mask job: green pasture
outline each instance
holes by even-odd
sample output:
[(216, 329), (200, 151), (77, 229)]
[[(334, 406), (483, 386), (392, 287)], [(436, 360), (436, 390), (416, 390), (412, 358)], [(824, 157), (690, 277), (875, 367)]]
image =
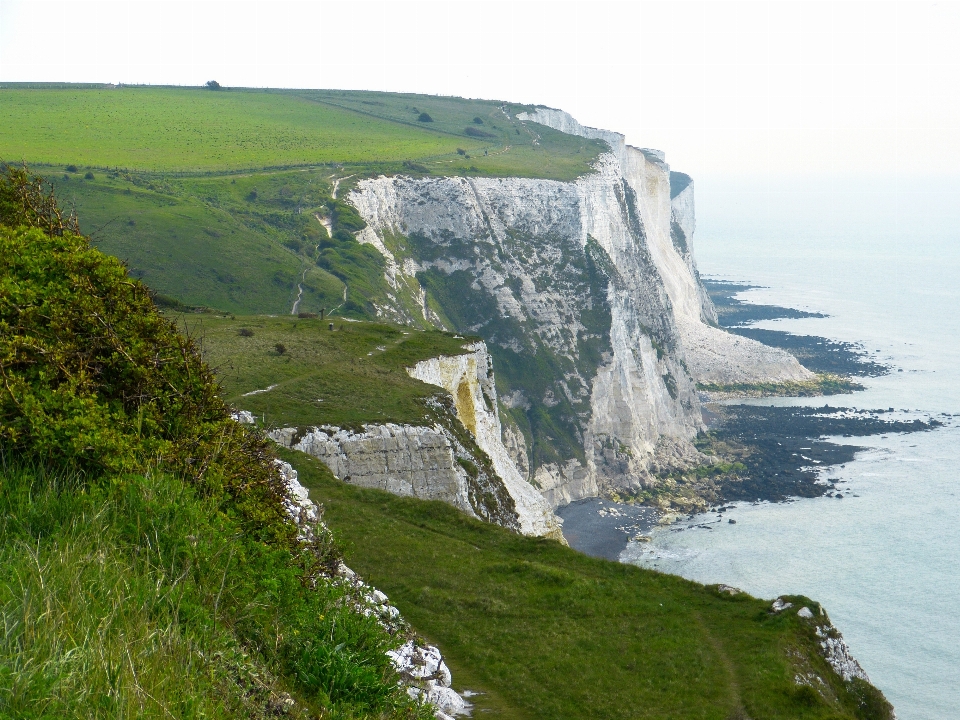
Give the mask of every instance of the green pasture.
[[(318, 318), (276, 317), (216, 317), (208, 315), (184, 315), (179, 319), (187, 333), (199, 340), (206, 361), (217, 373), (226, 401), (235, 407), (251, 411), (268, 426), (299, 426), (322, 425), (355, 426), (367, 422), (423, 423), (428, 413), (424, 401), (442, 391), (410, 377), (404, 369), (433, 356), (462, 354), (467, 339), (436, 331), (426, 332), (367, 322), (347, 322), (334, 317), (334, 331), (329, 330), (329, 322)], [(273, 387), (270, 391), (247, 394)]]
[[(790, 597), (795, 608), (779, 615), (770, 611), (770, 600), (759, 600), (742, 593), (731, 596), (675, 576), (588, 557), (552, 541), (518, 536), (497, 526), (475, 521), (447, 505), (360, 488), (336, 480), (321, 463), (300, 453), (284, 452), (315, 500), (324, 504), (326, 521), (345, 548), (345, 562), (386, 593), (417, 630), (441, 648), (453, 673), (455, 689), (478, 691), (476, 716), (535, 720), (693, 718), (708, 720), (887, 718), (887, 706), (877, 691), (862, 682), (844, 683), (818, 654), (813, 622), (796, 617), (796, 609), (806, 604), (817, 614), (820, 606), (805, 597)], [(796, 684), (796, 675), (817, 676), (816, 688)]]
[[(535, 130), (503, 113), (498, 102), (379, 93), (316, 91), (211, 90), (196, 88), (138, 87), (21, 87), (7, 85), (0, 88), (0, 159), (9, 162), (25, 161), (33, 165), (109, 168), (155, 172), (210, 172), (326, 164), (363, 167), (362, 171), (383, 170), (406, 161), (408, 170), (438, 174), (509, 175), (571, 179), (586, 172), (603, 145), (536, 126)], [(424, 112), (431, 118), (429, 122), (419, 119)]]

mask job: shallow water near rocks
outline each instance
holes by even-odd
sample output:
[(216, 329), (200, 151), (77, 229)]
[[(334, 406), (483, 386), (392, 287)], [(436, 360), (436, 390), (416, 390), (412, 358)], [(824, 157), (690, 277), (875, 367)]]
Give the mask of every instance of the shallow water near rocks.
[[(782, 503), (738, 503), (719, 518), (716, 512), (652, 532), (652, 543), (630, 543), (619, 558), (707, 583), (726, 582), (762, 598), (797, 592), (822, 602), (867, 673), (894, 705), (901, 720), (936, 720), (954, 716), (960, 706), (960, 372), (960, 181), (907, 188), (853, 181), (834, 187), (786, 186), (759, 193), (760, 183), (698, 183), (698, 229), (694, 244), (702, 274), (768, 287), (745, 292), (740, 299), (827, 313), (830, 317), (760, 322), (758, 327), (861, 343), (871, 355), (895, 368), (888, 376), (862, 379), (866, 391), (828, 398), (830, 405), (863, 408), (896, 408), (903, 419), (948, 413), (944, 427), (928, 432), (838, 439), (867, 448), (852, 462), (827, 469), (824, 477), (837, 480), (843, 498), (825, 497)], [(823, 398), (757, 401), (775, 404), (823, 405)]]
[(563, 534), (570, 546), (588, 555), (617, 561), (628, 543), (638, 535), (648, 536), (658, 520), (658, 513), (654, 508), (620, 503), (598, 498), (590, 498), (575, 502), (557, 510), (557, 514), (564, 520)]

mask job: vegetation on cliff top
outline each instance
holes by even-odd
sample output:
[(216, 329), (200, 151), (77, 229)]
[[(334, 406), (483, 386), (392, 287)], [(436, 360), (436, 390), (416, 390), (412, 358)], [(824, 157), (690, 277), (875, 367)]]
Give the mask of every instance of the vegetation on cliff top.
[[(592, 161), (606, 146), (602, 143), (566, 135), (537, 125), (535, 131), (512, 116), (528, 108), (491, 101), (420, 95), (347, 91), (228, 89), (217, 92), (185, 88), (129, 86), (102, 87), (59, 85), (35, 86), (4, 84), (0, 89), (0, 158), (28, 161), (33, 164), (156, 172), (214, 172), (328, 164), (347, 165), (366, 172), (398, 170), (407, 164), (442, 174), (517, 176), (571, 179), (589, 170)], [(485, 122), (479, 135), (473, 117)], [(426, 110), (433, 121), (417, 122)]]
[(0, 639), (0, 715), (15, 717), (269, 717), (286, 711), (294, 717), (425, 717), (429, 710), (415, 707), (399, 685), (384, 650), (401, 642), (355, 609), (347, 590), (327, 580), (340, 555), (321, 527), (312, 542), (301, 542), (283, 507), (285, 488), (270, 444), (231, 421), (213, 376), (193, 343), (157, 312), (145, 286), (129, 278), (120, 262), (91, 248), (85, 238), (73, 232), (42, 184), (24, 170), (4, 168), (0, 184), (0, 608), (5, 631)]
[(293, 317), (186, 315), (182, 318), (191, 334), (201, 339), (204, 357), (217, 372), (226, 400), (236, 407), (251, 411), (268, 426), (307, 426), (327, 424), (352, 427), (365, 423), (431, 423), (432, 412), (424, 402), (444, 391), (410, 377), (405, 369), (426, 358), (466, 353), (464, 346), (477, 339), (436, 331), (414, 331), (380, 323), (335, 321), (332, 332), (326, 319)]
[(891, 717), (889, 706), (878, 691), (862, 681), (843, 682), (819, 654), (814, 625), (824, 620), (805, 621), (794, 613), (805, 604), (818, 614), (820, 606), (805, 597), (791, 597), (795, 610), (776, 614), (768, 602), (741, 593), (732, 596), (671, 575), (589, 557), (548, 540), (518, 536), (499, 527), (474, 521), (448, 506), (356, 487), (336, 480), (322, 463), (299, 453), (284, 453), (314, 497), (325, 505), (327, 522), (345, 544), (346, 561), (388, 594), (407, 619), (439, 645), (453, 673), (456, 686), (484, 693), (474, 698), (482, 714), (501, 718), (548, 719), (685, 718), (826, 719)]

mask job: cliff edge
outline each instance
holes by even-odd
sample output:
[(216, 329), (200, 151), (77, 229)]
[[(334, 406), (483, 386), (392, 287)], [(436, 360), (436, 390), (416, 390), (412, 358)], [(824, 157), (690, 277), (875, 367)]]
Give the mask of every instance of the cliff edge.
[(385, 259), (387, 281), (394, 290), (377, 310), (381, 317), (410, 324), (428, 324), (482, 336), (496, 361), (504, 443), (518, 470), (555, 506), (598, 494), (635, 491), (655, 485), (660, 474), (689, 468), (702, 462), (691, 441), (703, 427), (696, 385), (807, 380), (813, 375), (785, 352), (716, 328), (716, 313), (697, 272), (691, 239), (696, 229), (692, 179), (672, 172), (659, 152), (626, 146), (623, 135), (584, 127), (562, 111), (539, 109), (516, 118), (607, 143), (611, 150), (599, 156), (592, 172), (569, 182), (542, 179), (384, 176), (359, 182), (348, 198), (367, 224), (357, 239), (378, 249)]

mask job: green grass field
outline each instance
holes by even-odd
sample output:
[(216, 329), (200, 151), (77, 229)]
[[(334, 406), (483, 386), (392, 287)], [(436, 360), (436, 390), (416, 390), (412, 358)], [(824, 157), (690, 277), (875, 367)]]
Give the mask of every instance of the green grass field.
[[(383, 279), (382, 259), (370, 248), (362, 248), (348, 235), (332, 242), (317, 218), (331, 214), (326, 206), (338, 186), (340, 199), (362, 178), (384, 174), (546, 177), (569, 180), (587, 172), (604, 145), (515, 120), (513, 115), (526, 108), (482, 100), (367, 92), (291, 90), (210, 90), (195, 88), (60, 86), (0, 85), (0, 162), (27, 162), (54, 184), (63, 204), (76, 208), (84, 230), (102, 250), (126, 260), (133, 274), (159, 293), (188, 304), (239, 313), (288, 313), (299, 294), (303, 311), (338, 308), (339, 316), (374, 318), (374, 305), (389, 292)], [(421, 113), (429, 114), (431, 122), (420, 122)]]
[[(419, 631), (442, 649), (453, 672), (455, 688), (483, 692), (477, 699), (481, 717), (539, 720), (673, 718), (733, 719), (886, 718), (878, 693), (862, 683), (844, 684), (817, 654), (813, 627), (790, 612), (772, 614), (769, 603), (743, 594), (732, 597), (678, 577), (588, 557), (549, 540), (528, 538), (473, 520), (445, 505), (359, 488), (335, 480), (321, 463), (299, 453), (285, 453), (316, 501), (324, 503), (326, 521), (346, 548), (346, 562), (383, 591)], [(822, 679), (818, 692), (795, 683), (794, 676), (813, 672)], [(795, 606), (819, 607), (807, 598), (796, 597)]]
[[(440, 389), (409, 377), (404, 368), (431, 357), (462, 354), (466, 340), (447, 333), (406, 330), (378, 323), (337, 321), (331, 333), (327, 320), (312, 319), (256, 317), (223, 318), (205, 315), (186, 315), (181, 318), (188, 332), (200, 341), (206, 361), (214, 368), (223, 386), (224, 397), (233, 406), (252, 411), (269, 426), (305, 426), (327, 424), (352, 427), (366, 422), (428, 423), (424, 400), (437, 394)], [(244, 394), (274, 386), (273, 390), (253, 395)], [(284, 353), (277, 352), (276, 343), (284, 345)], [(252, 335), (240, 335), (241, 328)]]
[[(157, 172), (203, 172), (328, 164), (386, 169), (407, 160), (441, 174), (512, 175), (571, 179), (586, 171), (602, 145), (538, 127), (535, 131), (501, 113), (498, 102), (408, 95), (310, 91), (209, 90), (193, 88), (124, 87), (98, 89), (89, 87), (25, 88), (7, 85), (0, 89), (0, 159), (37, 165), (112, 168)], [(417, 121), (421, 112), (438, 115), (430, 122)]]

